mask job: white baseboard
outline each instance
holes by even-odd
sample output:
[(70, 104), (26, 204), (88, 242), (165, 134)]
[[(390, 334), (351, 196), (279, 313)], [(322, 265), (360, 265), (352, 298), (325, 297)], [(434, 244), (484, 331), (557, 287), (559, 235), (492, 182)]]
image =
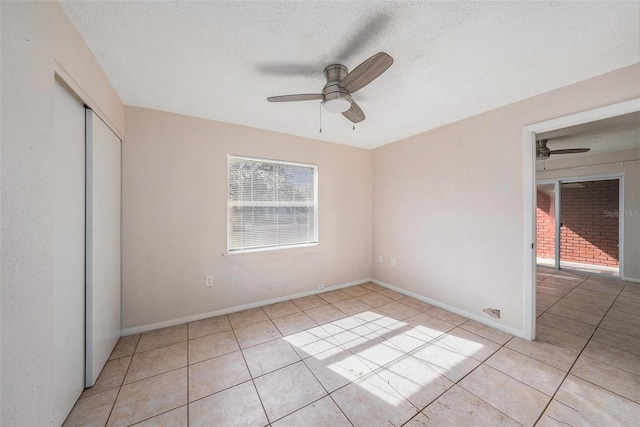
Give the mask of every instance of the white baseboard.
[(623, 277), (622, 280), (636, 283), (640, 283), (640, 279), (631, 278)]
[(126, 336), (149, 331), (161, 328), (173, 326), (185, 323), (204, 319), (249, 309), (268, 305), (293, 299), (322, 293), (365, 283), (371, 282), (373, 280), (369, 278), (360, 280), (332, 286), (321, 290), (313, 290), (255, 302), (204, 313), (154, 323), (140, 326), (123, 329), (120, 336)]
[(373, 278), (371, 281), (376, 284), (403, 294), (416, 299), (441, 308), (448, 311), (478, 322), (502, 331), (521, 338), (524, 338), (524, 332), (496, 322), (473, 313), (471, 313), (443, 303), (406, 290), (378, 280)]

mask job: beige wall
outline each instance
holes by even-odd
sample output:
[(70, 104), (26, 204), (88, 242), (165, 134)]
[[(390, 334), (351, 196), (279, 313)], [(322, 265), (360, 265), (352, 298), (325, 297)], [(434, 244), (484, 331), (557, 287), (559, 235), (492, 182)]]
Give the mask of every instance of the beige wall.
[(122, 139), (124, 135), (124, 111), (123, 104), (93, 55), (67, 17), (59, 7), (53, 7), (51, 17), (53, 21), (53, 51), (55, 63), (54, 67), (55, 71), (86, 104)]
[[(134, 107), (126, 107), (126, 136), (123, 146), (123, 216), (122, 221), (123, 327), (127, 333), (216, 311), (314, 290), (322, 283), (327, 287), (369, 279), (371, 270), (371, 151), (240, 126)], [(234, 154), (318, 164), (319, 175), (319, 246), (223, 256), (226, 251), (227, 215), (227, 154)], [(214, 275), (214, 287), (204, 287), (206, 275)]]
[[(626, 100), (640, 96), (640, 65), (636, 65), (506, 106), (373, 150), (373, 223), (372, 260), (383, 255), (384, 263), (373, 262), (372, 274), (373, 278), (418, 294), (475, 316), (490, 319), (482, 310), (487, 307), (502, 309), (502, 318), (495, 323), (512, 331), (522, 331), (523, 305), (524, 210), (523, 195), (523, 153), (522, 132), (523, 126)], [(396, 267), (391, 267), (388, 260), (396, 258)]]
[(577, 157), (550, 159), (546, 161), (545, 170), (539, 170), (543, 166), (537, 163), (536, 179), (570, 178), (603, 175), (624, 175), (624, 210), (629, 213), (624, 216), (623, 243), (623, 263), (624, 277), (640, 280), (640, 149), (625, 150)]
[[(77, 34), (69, 38), (75, 31), (55, 2), (13, 2), (1, 1), (0, 5), (1, 33), (1, 151), (0, 236), (1, 327), (0, 386), (0, 426), (43, 426), (52, 424), (53, 292), (53, 151), (54, 73), (57, 64), (68, 72), (82, 92), (90, 96), (93, 103), (111, 114), (114, 123), (124, 116), (123, 107), (102, 73), (97, 72), (97, 63)], [(85, 68), (76, 68), (71, 62), (92, 65)]]

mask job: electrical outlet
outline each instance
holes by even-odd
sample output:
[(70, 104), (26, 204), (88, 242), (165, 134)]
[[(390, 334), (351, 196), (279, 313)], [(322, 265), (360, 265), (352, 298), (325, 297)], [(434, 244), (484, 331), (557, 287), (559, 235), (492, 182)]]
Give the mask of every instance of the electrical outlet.
[(205, 286), (208, 287), (213, 287), (213, 276), (206, 276)]
[(317, 287), (318, 290), (321, 290), (325, 288), (325, 285), (323, 284), (319, 284)]
[(395, 258), (391, 258), (390, 260), (390, 264), (393, 268), (394, 266), (395, 268), (396, 262)]
[(383, 262), (383, 258), (382, 256), (378, 256), (378, 263), (382, 263)]

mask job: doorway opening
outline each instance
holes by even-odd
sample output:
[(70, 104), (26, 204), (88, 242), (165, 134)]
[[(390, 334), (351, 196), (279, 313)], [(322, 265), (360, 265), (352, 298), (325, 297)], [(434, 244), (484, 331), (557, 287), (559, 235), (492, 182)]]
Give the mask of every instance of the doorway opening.
[[(530, 125), (523, 127), (523, 188), (525, 213), (524, 224), (523, 277), (523, 339), (535, 340), (536, 320), (537, 216), (537, 188), (538, 180), (548, 180), (547, 185), (557, 180), (571, 181), (590, 180), (596, 176), (616, 173), (620, 179), (620, 207), (618, 213), (621, 224), (629, 211), (634, 215), (640, 204), (640, 199), (632, 197), (628, 207), (625, 200), (634, 195), (633, 185), (623, 190), (625, 173), (635, 177), (637, 173), (628, 171), (640, 165), (640, 147), (638, 138), (640, 109), (640, 97), (630, 100)], [(622, 139), (619, 146), (612, 147), (606, 143), (592, 149), (586, 156), (595, 161), (586, 167), (574, 156), (554, 155), (553, 151), (559, 150), (563, 154), (567, 149), (574, 148), (596, 147), (601, 144), (602, 136), (596, 128), (605, 120), (620, 126), (622, 122), (622, 131), (632, 135), (635, 130), (635, 138)], [(636, 248), (631, 243), (638, 233), (631, 227), (627, 232), (622, 225), (619, 229), (619, 276), (626, 280), (640, 280), (640, 265), (636, 262), (623, 262), (636, 259)], [(586, 126), (579, 131), (588, 128), (588, 132), (572, 136), (585, 139), (572, 147), (564, 147), (567, 129), (576, 130), (582, 125)], [(536, 143), (537, 139), (546, 139), (548, 152), (546, 159), (536, 161)], [(552, 274), (564, 275), (562, 270), (555, 269), (555, 264), (552, 268), (540, 267)], [(553, 258), (561, 254), (558, 242), (554, 242)], [(553, 216), (555, 228), (560, 227), (560, 217), (558, 213)], [(636, 179), (630, 178), (630, 182), (635, 185)], [(609, 214), (615, 217), (616, 211)], [(540, 170), (545, 172), (539, 175)], [(581, 275), (588, 274), (576, 272)]]
[(537, 266), (553, 267), (557, 270), (574, 270), (592, 274), (612, 276), (620, 276), (621, 269), (620, 242), (622, 222), (619, 212), (623, 212), (621, 194), (623, 194), (622, 177), (605, 177), (542, 180), (538, 180), (536, 195), (537, 200), (536, 213), (536, 260)]

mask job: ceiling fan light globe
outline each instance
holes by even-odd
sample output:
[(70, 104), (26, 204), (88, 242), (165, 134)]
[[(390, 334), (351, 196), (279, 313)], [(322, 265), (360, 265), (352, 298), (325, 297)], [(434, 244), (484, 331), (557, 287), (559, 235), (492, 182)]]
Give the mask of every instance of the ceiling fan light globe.
[(335, 99), (325, 100), (323, 104), (325, 110), (332, 113), (343, 113), (351, 108), (351, 104), (350, 100), (342, 98), (333, 98)]

